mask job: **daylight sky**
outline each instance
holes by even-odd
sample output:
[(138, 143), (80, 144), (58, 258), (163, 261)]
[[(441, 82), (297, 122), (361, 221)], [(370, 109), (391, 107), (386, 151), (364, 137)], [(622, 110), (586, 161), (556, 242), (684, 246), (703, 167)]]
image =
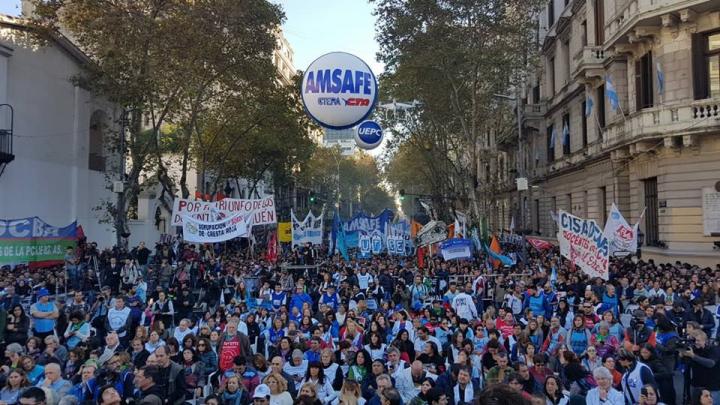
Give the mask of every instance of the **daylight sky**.
[[(367, 62), (376, 74), (382, 73), (384, 69), (382, 64), (376, 61), (375, 55), (378, 50), (374, 29), (375, 19), (372, 14), (373, 6), (366, 0), (270, 0), (281, 5), (286, 12), (286, 20), (283, 26), (285, 35), (294, 50), (294, 64), (297, 69), (304, 70), (316, 58), (330, 51), (345, 51), (355, 54)], [(20, 0), (0, 0), (0, 13), (12, 15), (20, 15)]]

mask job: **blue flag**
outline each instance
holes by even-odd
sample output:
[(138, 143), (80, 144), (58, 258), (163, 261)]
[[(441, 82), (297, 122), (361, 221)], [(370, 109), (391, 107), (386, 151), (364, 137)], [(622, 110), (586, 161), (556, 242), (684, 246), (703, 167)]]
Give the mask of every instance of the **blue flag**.
[(606, 75), (606, 95), (610, 103), (611, 107), (614, 113), (618, 108), (620, 108), (618, 95), (614, 85), (610, 76), (611, 75)]
[(563, 131), (563, 145), (569, 145), (570, 141), (570, 136), (569, 127), (567, 122), (564, 122)]
[(556, 130), (554, 126), (553, 127), (551, 132), (550, 147), (552, 149), (554, 149), (556, 140)]
[(592, 113), (592, 109), (593, 111), (594, 104), (593, 100), (591, 96), (588, 96), (586, 99), (585, 114), (586, 117), (589, 117)]
[(338, 231), (335, 244), (337, 249), (342, 256), (345, 261), (349, 261), (350, 259), (348, 254), (346, 242), (345, 238), (346, 234), (344, 229), (341, 225)]
[(487, 244), (483, 244), (486, 252), (489, 256), (492, 259), (500, 261), (503, 266), (508, 266), (506, 267), (512, 266), (516, 264), (516, 262), (509, 257), (495, 252), (491, 249), (489, 248)]
[(665, 81), (665, 77), (664, 72), (660, 63), (661, 62), (657, 62), (656, 65), (657, 74), (658, 92), (660, 95), (664, 94)]

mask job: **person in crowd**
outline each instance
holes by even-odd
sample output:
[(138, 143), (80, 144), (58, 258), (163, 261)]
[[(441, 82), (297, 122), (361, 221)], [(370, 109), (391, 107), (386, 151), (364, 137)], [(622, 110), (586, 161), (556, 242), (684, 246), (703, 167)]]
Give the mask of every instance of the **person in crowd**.
[(689, 380), (691, 396), (700, 390), (708, 390), (714, 402), (720, 404), (720, 381), (717, 377), (720, 372), (720, 348), (709, 344), (707, 334), (701, 330), (697, 330), (691, 335), (694, 339), (694, 344), (690, 347), (685, 348), (679, 352), (682, 360), (689, 368)]
[(26, 373), (21, 368), (15, 368), (8, 373), (7, 378), (7, 382), (0, 392), (0, 402), (9, 405), (14, 405), (18, 403), (20, 394), (30, 386), (30, 382), (27, 377)]
[(60, 315), (59, 311), (56, 305), (49, 301), (49, 291), (45, 288), (41, 288), (37, 294), (38, 301), (32, 305), (30, 311), (33, 323), (33, 336), (43, 339), (46, 337), (55, 333), (56, 322)]
[(619, 353), (618, 360), (620, 365), (624, 368), (625, 372), (622, 377), (622, 386), (625, 399), (631, 403), (638, 403), (641, 392), (641, 388), (649, 384), (650, 385), (656, 386), (656, 382), (651, 369), (646, 365), (638, 361), (634, 353), (623, 348)]
[(589, 390), (585, 398), (587, 405), (600, 405), (604, 404), (609, 405), (625, 405), (625, 399), (622, 393), (613, 387), (613, 377), (610, 371), (604, 367), (598, 367), (593, 372), (593, 376), (597, 386)]
[(30, 319), (25, 313), (25, 311), (21, 304), (14, 304), (8, 313), (5, 326), (5, 340), (6, 344), (16, 343), (20, 344), (24, 344), (27, 339), (30, 326)]

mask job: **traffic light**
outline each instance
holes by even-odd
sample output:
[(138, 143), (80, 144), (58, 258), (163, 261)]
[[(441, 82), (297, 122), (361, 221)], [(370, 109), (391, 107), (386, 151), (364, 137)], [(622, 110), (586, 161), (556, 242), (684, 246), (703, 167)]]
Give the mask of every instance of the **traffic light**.
[(311, 204), (315, 204), (316, 200), (316, 196), (314, 191), (310, 191), (309, 196), (309, 201)]
[(400, 196), (400, 200), (403, 201), (405, 198), (405, 189), (400, 189), (399, 192)]

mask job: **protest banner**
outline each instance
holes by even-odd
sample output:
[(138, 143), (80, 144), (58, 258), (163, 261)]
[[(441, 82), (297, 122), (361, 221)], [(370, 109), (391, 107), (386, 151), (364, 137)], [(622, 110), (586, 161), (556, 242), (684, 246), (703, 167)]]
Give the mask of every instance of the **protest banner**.
[(183, 219), (183, 238), (186, 242), (207, 243), (223, 242), (238, 237), (246, 236), (249, 228), (245, 222), (245, 215), (239, 214), (234, 216), (217, 221), (199, 221), (193, 217), (187, 216)]
[(553, 248), (553, 244), (547, 241), (541, 239), (529, 237), (526, 237), (526, 239), (531, 246), (540, 251), (544, 250), (548, 250)]
[(560, 247), (561, 254), (573, 264), (580, 267), (580, 269), (591, 277), (599, 277), (605, 280), (609, 279), (608, 269), (609, 263), (609, 244), (608, 239), (595, 221), (581, 218), (561, 210), (558, 214), (558, 229), (557, 237)]
[(294, 212), (291, 209), (292, 233), (292, 246), (302, 246), (309, 242), (313, 245), (318, 245), (322, 243), (323, 221), (324, 211), (317, 217), (310, 211), (302, 222), (297, 219)]
[(387, 223), (385, 235), (388, 254), (400, 256), (406, 256), (412, 247), (410, 234), (411, 232), (411, 224), (406, 220), (402, 220), (395, 223)]
[(209, 202), (186, 199), (174, 199), (171, 226), (182, 226), (184, 217), (190, 217), (198, 221), (207, 222), (212, 222), (239, 215), (242, 215), (244, 221), (248, 226), (249, 230), (254, 225), (276, 224), (277, 220), (275, 209), (274, 196), (268, 196), (258, 199), (232, 199), (226, 198), (221, 201)]
[(278, 238), (279, 242), (284, 243), (288, 243), (292, 242), (292, 227), (291, 222), (278, 222)]
[(75, 247), (77, 240), (77, 230), (76, 221), (65, 227), (56, 227), (48, 224), (38, 217), (29, 217), (20, 219), (0, 220), (0, 265), (11, 264), (29, 264), (33, 267), (49, 266), (63, 263), (67, 247)]
[(440, 246), (441, 253), (444, 260), (448, 260), (470, 258), (472, 257), (472, 241), (469, 239), (462, 239), (459, 238), (455, 239), (449, 239), (444, 241)]
[(624, 217), (623, 217), (615, 203), (613, 203), (604, 230), (604, 235), (608, 238), (610, 255), (613, 256), (625, 256), (633, 254), (637, 251), (637, 234), (639, 223), (631, 227)]

